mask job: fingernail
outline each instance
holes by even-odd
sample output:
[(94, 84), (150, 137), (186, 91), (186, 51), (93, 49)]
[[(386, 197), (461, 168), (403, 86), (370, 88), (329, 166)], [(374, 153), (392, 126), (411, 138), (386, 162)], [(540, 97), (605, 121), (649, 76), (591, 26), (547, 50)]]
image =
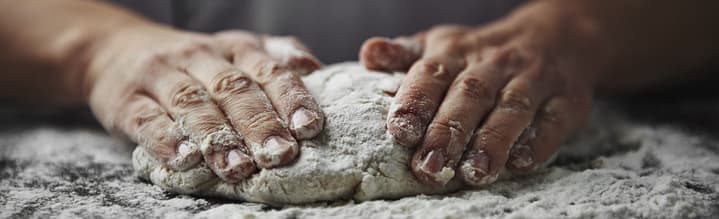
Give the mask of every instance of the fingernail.
[(182, 171), (190, 168), (194, 166), (201, 161), (202, 155), (197, 145), (189, 141), (183, 141), (178, 144), (177, 153), (175, 158), (168, 162), (168, 164), (173, 170)]
[(313, 137), (318, 134), (321, 129), (321, 125), (318, 121), (318, 117), (315, 113), (303, 107), (296, 110), (292, 115), (291, 121), (292, 123), (292, 129), (295, 135), (299, 139), (305, 139)]
[(183, 141), (179, 144), (178, 149), (178, 154), (185, 155), (195, 151), (198, 151), (198, 147), (195, 144), (188, 141)]
[(264, 145), (263, 143), (263, 148), (259, 149), (260, 150), (254, 154), (258, 157), (259, 165), (264, 168), (270, 168), (275, 167), (287, 161), (293, 159), (297, 151), (297, 143), (293, 141), (290, 141), (278, 136), (271, 136), (266, 139)]
[(489, 173), (489, 166), (490, 160), (486, 152), (480, 150), (480, 151), (468, 155), (466, 159), (460, 167), (465, 182), (471, 185), (476, 186), (480, 186), (489, 184), (497, 180), (497, 176)]
[(308, 110), (304, 108), (299, 108), (293, 113), (292, 118), (293, 128), (298, 128), (303, 127), (311, 123), (314, 119), (314, 115)]
[(239, 150), (235, 149), (228, 152), (226, 156), (227, 166), (224, 168), (226, 181), (232, 182), (236, 182), (246, 178), (255, 172), (256, 168), (254, 163), (251, 157)]
[(404, 115), (394, 117), (390, 117), (388, 123), (388, 130), (396, 142), (404, 146), (413, 146), (417, 144), (420, 140), (422, 136), (422, 132), (423, 128), (419, 127), (418, 120), (416, 117), (410, 114), (402, 114)]
[(446, 164), (446, 159), (442, 153), (437, 151), (430, 151), (420, 165), (419, 170), (426, 174), (432, 182), (441, 186), (446, 184), (448, 182), (454, 177), (455, 173), (453, 169), (445, 166)]
[(533, 164), (533, 152), (531, 148), (527, 145), (514, 145), (510, 152), (511, 165), (516, 168), (524, 168), (529, 166)]

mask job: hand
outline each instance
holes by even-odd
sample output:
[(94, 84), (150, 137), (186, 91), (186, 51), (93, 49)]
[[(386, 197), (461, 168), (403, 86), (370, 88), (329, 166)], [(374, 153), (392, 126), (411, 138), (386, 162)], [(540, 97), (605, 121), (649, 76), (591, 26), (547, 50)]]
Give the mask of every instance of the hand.
[(298, 156), (299, 148), (297, 140), (315, 137), (322, 129), (324, 117), (318, 105), (300, 80), (299, 75), (307, 74), (320, 67), (320, 63), (302, 45), (292, 38), (259, 36), (245, 32), (235, 31), (209, 35), (184, 32), (153, 27), (122, 30), (99, 45), (89, 67), (90, 71), (86, 80), (89, 102), (96, 116), (107, 129), (125, 135), (142, 146), (170, 169), (180, 171), (191, 167), (204, 160), (213, 172), (226, 182), (240, 182), (261, 168), (273, 168), (289, 164)]
[(396, 96), (387, 119), (388, 132), (401, 145), (418, 147), (411, 161), (411, 169), (417, 178), (428, 185), (442, 186), (457, 175), (470, 185), (481, 186), (494, 182), (504, 167), (515, 172), (527, 172), (535, 169), (550, 159), (564, 139), (576, 128), (584, 122), (590, 110), (594, 73), (588, 54), (575, 55), (579, 47), (564, 46), (573, 42), (565, 39), (565, 28), (574, 28), (561, 22), (566, 18), (541, 4), (534, 4), (522, 9), (509, 18), (482, 28), (474, 28), (459, 26), (439, 26), (411, 37), (401, 37), (393, 40), (374, 38), (367, 40), (361, 49), (360, 57), (366, 68), (378, 70), (409, 71)]

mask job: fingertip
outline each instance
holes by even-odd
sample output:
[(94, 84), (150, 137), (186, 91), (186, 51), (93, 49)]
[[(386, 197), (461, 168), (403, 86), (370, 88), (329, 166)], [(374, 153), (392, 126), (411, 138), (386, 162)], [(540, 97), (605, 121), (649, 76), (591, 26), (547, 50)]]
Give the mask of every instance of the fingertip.
[(301, 43), (293, 37), (269, 37), (264, 40), (264, 47), (266, 52), (271, 57), (297, 74), (302, 75), (306, 75), (318, 69), (322, 66), (321, 62), (315, 57), (311, 55), (310, 51)]
[(243, 152), (236, 149), (228, 151), (226, 156), (227, 166), (224, 168), (226, 173), (223, 179), (228, 182), (232, 183), (236, 183), (250, 177), (257, 169), (252, 157)]
[(447, 157), (437, 150), (433, 150), (423, 155), (421, 151), (416, 152), (412, 160), (412, 172), (418, 180), (424, 184), (437, 188), (445, 185), (455, 177), (455, 171), (453, 168), (447, 167)]
[(498, 173), (493, 173), (490, 168), (491, 166), (491, 161), (487, 153), (481, 150), (480, 151), (468, 153), (465, 157), (464, 161), (460, 164), (459, 169), (460, 175), (463, 181), (468, 184), (475, 187), (484, 186), (492, 183), (496, 181), (498, 177)]
[(299, 152), (299, 145), (294, 139), (277, 136), (271, 136), (266, 138), (262, 146), (253, 146), (254, 158), (258, 166), (261, 168), (267, 169), (274, 168), (286, 165), (294, 161)]
[(242, 138), (228, 127), (214, 132), (205, 137), (200, 146), (200, 150), (207, 164), (213, 172), (225, 182), (232, 183), (237, 183), (247, 178), (257, 171), (256, 165), (244, 143), (242, 143)]
[(183, 171), (193, 167), (197, 165), (202, 159), (202, 154), (198, 146), (190, 141), (185, 140), (181, 141), (177, 147), (176, 154), (174, 158), (168, 161), (168, 167), (173, 170), (178, 171)]
[(389, 117), (387, 121), (387, 129), (394, 142), (407, 147), (413, 147), (419, 143), (422, 138), (423, 134), (423, 129), (420, 125), (419, 119), (417, 117), (410, 114), (405, 114), (401, 116)]
[(286, 64), (289, 69), (294, 70), (296, 74), (301, 75), (307, 75), (321, 68), (323, 64), (318, 60), (310, 55), (306, 54), (301, 56), (292, 58), (288, 60)]
[(290, 118), (291, 123), (290, 128), (292, 133), (296, 139), (301, 140), (308, 139), (312, 138), (316, 136), (322, 131), (324, 124), (324, 117), (321, 112), (310, 110), (304, 107), (300, 107), (293, 112)]
[(360, 61), (367, 69), (376, 70), (382, 70), (382, 66), (377, 62), (375, 60), (376, 53), (375, 51), (382, 47), (382, 45), (388, 43), (388, 39), (379, 37), (373, 37), (366, 40), (362, 45), (360, 49), (359, 57)]
[(406, 71), (414, 61), (418, 59), (420, 54), (413, 48), (406, 46), (410, 44), (396, 42), (385, 38), (377, 37), (373, 37), (364, 42), (360, 50), (360, 60), (366, 68), (373, 70), (398, 71)]
[(510, 151), (507, 164), (507, 168), (511, 171), (517, 173), (525, 173), (532, 169), (531, 167), (534, 166), (534, 153), (532, 149), (527, 145), (519, 144), (521, 145), (514, 145)]
[(225, 182), (232, 183), (237, 183), (247, 178), (256, 172), (257, 168), (252, 158), (241, 150), (233, 149), (232, 150), (220, 151), (205, 156), (206, 161), (211, 170), (220, 178)]

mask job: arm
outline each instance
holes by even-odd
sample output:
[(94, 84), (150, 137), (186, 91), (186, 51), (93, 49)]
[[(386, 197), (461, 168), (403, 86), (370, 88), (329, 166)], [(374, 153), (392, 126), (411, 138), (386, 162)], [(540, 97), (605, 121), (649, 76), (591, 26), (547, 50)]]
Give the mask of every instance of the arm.
[[(182, 171), (204, 161), (216, 175), (226, 182), (241, 182), (260, 168), (274, 168), (290, 164), (300, 154), (297, 140), (312, 138), (322, 130), (324, 117), (317, 104), (301, 82), (299, 75), (310, 73), (321, 66), (308, 50), (293, 38), (262, 36), (240, 31), (229, 31), (216, 34), (204, 34), (181, 31), (150, 22), (123, 10), (95, 1), (66, 0), (44, 1), (35, 0), (21, 1), (0, 0), (0, 65), (4, 68), (0, 75), (0, 97), (22, 102), (38, 104), (88, 104), (104, 128), (129, 138), (143, 147), (170, 169)], [(283, 48), (282, 52), (265, 48)]]
[(365, 42), (360, 53), (363, 63), (370, 69), (401, 71), (408, 70), (408, 74), (396, 95), (387, 120), (388, 131), (399, 144), (417, 148), (410, 164), (413, 172), (418, 179), (429, 185), (442, 186), (454, 177), (459, 177), (471, 185), (482, 186), (493, 182), (504, 168), (517, 173), (531, 171), (541, 166), (553, 156), (562, 142), (584, 123), (591, 109), (592, 97), (596, 92), (615, 93), (629, 92), (679, 80), (687, 80), (694, 76), (687, 73), (692, 70), (716, 63), (719, 52), (719, 19), (714, 15), (719, 9), (719, 2), (650, 0), (623, 1), (603, 0), (545, 0), (530, 2), (504, 18), (482, 27), (440, 26), (412, 36), (394, 39), (374, 38)]
[(653, 1), (649, 0), (631, 1), (586, 1), (554, 0), (548, 5), (568, 13), (567, 19), (575, 20), (575, 29), (568, 31), (570, 35), (565, 39), (570, 47), (566, 48), (569, 56), (592, 58), (596, 57), (602, 67), (597, 82), (598, 91), (604, 93), (614, 93), (624, 91), (635, 91), (659, 85), (696, 78), (701, 71), (716, 67), (719, 55), (719, 17), (716, 12), (719, 11), (719, 2), (711, 1)]
[(33, 0), (23, 1), (0, 0), (0, 49), (0, 66), (4, 67), (0, 75), (0, 98), (31, 104), (84, 104), (87, 95), (85, 79), (88, 66), (99, 41), (120, 30), (127, 27), (151, 26), (154, 25), (132, 14), (98, 2), (76, 0), (42, 1)]

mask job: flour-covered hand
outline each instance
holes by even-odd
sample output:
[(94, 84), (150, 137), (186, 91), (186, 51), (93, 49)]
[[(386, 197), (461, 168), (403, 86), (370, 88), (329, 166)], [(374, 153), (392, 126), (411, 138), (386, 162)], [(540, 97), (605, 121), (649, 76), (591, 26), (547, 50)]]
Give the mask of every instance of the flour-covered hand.
[(416, 177), (428, 185), (442, 186), (457, 176), (470, 185), (479, 186), (494, 182), (505, 167), (516, 172), (524, 172), (536, 169), (552, 157), (561, 142), (567, 138), (573, 130), (584, 122), (589, 112), (593, 88), (594, 71), (587, 65), (579, 71), (575, 67), (577, 62), (565, 49), (564, 33), (574, 27), (563, 19), (571, 20), (538, 3), (527, 6), (504, 20), (479, 28), (460, 26), (439, 26), (413, 36), (394, 39), (374, 38), (365, 42), (360, 53), (360, 57), (365, 66), (371, 69), (409, 72), (400, 88), (387, 118), (387, 130), (400, 145), (418, 146), (410, 165)]
[(298, 139), (312, 138), (322, 130), (324, 117), (318, 105), (306, 89), (299, 77), (320, 67), (320, 63), (300, 44), (292, 38), (260, 36), (240, 31), (224, 32), (212, 35), (184, 32), (158, 27), (135, 27), (118, 31), (98, 46), (96, 56), (92, 59), (86, 83), (91, 107), (102, 124), (108, 129), (127, 136), (137, 143), (147, 148), (150, 153), (172, 170), (185, 170), (204, 160), (216, 175), (228, 182), (240, 182), (261, 168), (273, 168), (289, 164), (299, 155)]

